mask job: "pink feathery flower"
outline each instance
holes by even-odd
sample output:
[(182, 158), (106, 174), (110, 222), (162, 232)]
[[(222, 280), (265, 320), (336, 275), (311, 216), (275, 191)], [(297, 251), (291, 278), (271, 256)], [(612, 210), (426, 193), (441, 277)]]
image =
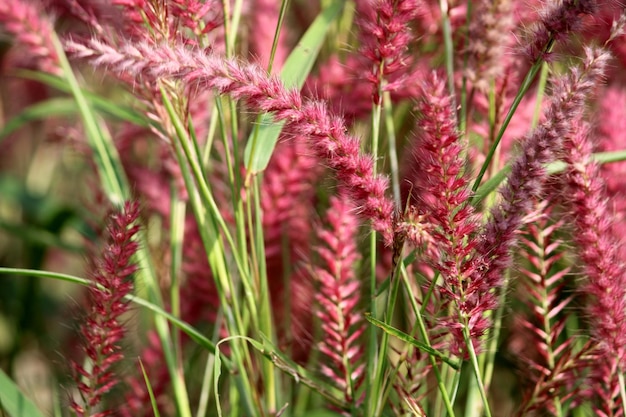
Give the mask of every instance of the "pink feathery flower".
[(597, 9), (597, 1), (593, 0), (559, 0), (557, 1), (549, 1), (544, 9), (540, 11), (539, 20), (531, 34), (531, 38), (526, 47), (526, 52), (533, 62), (541, 58), (546, 59), (550, 58), (549, 52), (547, 48), (554, 42), (558, 42), (564, 40), (571, 32), (575, 32), (581, 30), (584, 15), (589, 15), (594, 13)]
[(73, 401), (72, 408), (78, 416), (104, 417), (111, 414), (111, 411), (94, 411), (101, 401), (102, 396), (120, 382), (111, 368), (124, 357), (119, 343), (126, 333), (120, 317), (129, 309), (124, 297), (132, 292), (133, 285), (131, 277), (138, 267), (131, 262), (131, 257), (137, 252), (138, 244), (134, 239), (140, 227), (136, 224), (139, 214), (138, 204), (127, 202), (122, 210), (110, 216), (108, 226), (109, 241), (100, 258), (94, 261), (93, 284), (88, 290), (90, 309), (81, 328), (85, 352), (91, 363), (91, 367), (84, 367), (75, 361), (72, 366), (76, 372), (76, 378), (83, 403)]
[(180, 25), (191, 30), (197, 36), (209, 33), (218, 27), (222, 25), (223, 19), (223, 7), (221, 1), (213, 0), (202, 1), (198, 0), (170, 0), (168, 4), (169, 12), (172, 18), (180, 22)]
[(321, 172), (319, 162), (311, 153), (306, 143), (298, 138), (281, 138), (264, 173), (261, 188), (261, 207), (263, 214), (263, 226), (267, 274), (269, 278), (269, 287), (277, 323), (289, 323), (278, 330), (279, 337), (289, 344), (294, 358), (299, 360), (307, 356), (310, 346), (310, 330), (312, 319), (310, 304), (306, 301), (311, 299), (313, 290), (310, 284), (310, 278), (301, 266), (305, 260), (310, 259), (312, 231), (313, 226), (311, 221), (314, 211), (315, 185), (319, 179)]
[(626, 362), (626, 267), (619, 253), (620, 242), (616, 240), (611, 230), (615, 220), (614, 212), (610, 209), (599, 167), (592, 159), (592, 144), (589, 138), (589, 128), (579, 121), (574, 133), (566, 137), (564, 144), (565, 154), (564, 158), (569, 166), (564, 176), (566, 190), (563, 197), (571, 210), (571, 215), (575, 229), (572, 236), (578, 248), (578, 254), (583, 264), (587, 279), (581, 290), (592, 297), (587, 307), (588, 315), (592, 323), (591, 331), (601, 350), (605, 362), (610, 365), (596, 369), (593, 376), (605, 383), (593, 384), (593, 390), (601, 399), (601, 409), (607, 408), (606, 415), (613, 415), (610, 410), (618, 389), (617, 373), (623, 373)]
[(495, 1), (482, 1), (477, 3), (469, 28), (467, 53), (468, 60), (465, 70), (465, 75), (475, 88), (481, 91), (488, 91), (493, 80), (504, 73), (505, 59), (505, 51), (513, 41), (513, 18), (511, 0), (497, 0)]
[(540, 199), (544, 184), (548, 175), (544, 165), (554, 160), (563, 146), (563, 138), (571, 135), (574, 128), (573, 121), (578, 119), (583, 113), (587, 97), (591, 95), (603, 75), (609, 57), (608, 53), (595, 49), (588, 48), (581, 68), (573, 67), (568, 75), (555, 79), (550, 103), (543, 122), (522, 141), (520, 153), (512, 162), (511, 171), (507, 178), (507, 183), (501, 189), (502, 202), (492, 210), (491, 215), (484, 232), (484, 238), (477, 249), (484, 258), (487, 270), (478, 272), (478, 276), (473, 281), (473, 285), (478, 285), (477, 298), (474, 302), (478, 309), (485, 304), (492, 307), (494, 300), (492, 290), (501, 286), (504, 272), (511, 264), (510, 250), (517, 243), (517, 234), (523, 222), (523, 218), (532, 211), (534, 202)]
[(62, 73), (55, 50), (51, 40), (54, 32), (54, 26), (52, 20), (44, 13), (42, 3), (37, 0), (2, 0), (0, 4), (0, 27), (13, 36), (16, 44), (21, 48), (20, 59), (27, 57), (29, 65), (33, 65), (45, 72), (57, 75)]
[(319, 348), (321, 352), (328, 360), (321, 365), (321, 372), (331, 380), (340, 389), (344, 392), (345, 400), (349, 403), (359, 402), (356, 393), (363, 380), (364, 364), (362, 360), (363, 352), (362, 345), (356, 342), (366, 329), (363, 317), (358, 305), (360, 301), (360, 283), (354, 273), (355, 264), (359, 257), (355, 241), (359, 223), (353, 213), (354, 207), (344, 195), (331, 198), (327, 215), (328, 227), (318, 230), (318, 237), (322, 243), (314, 249), (321, 259), (322, 265), (314, 269), (314, 275), (319, 285), (319, 289), (315, 297), (319, 307), (317, 314), (321, 321), (322, 333)]
[(372, 92), (374, 103), (380, 103), (380, 91), (389, 91), (399, 88), (402, 84), (402, 77), (396, 79), (391, 83), (383, 85), (384, 81), (389, 81), (389, 77), (407, 66), (407, 50), (409, 42), (413, 39), (409, 25), (418, 15), (420, 8), (420, 3), (416, 0), (377, 0), (371, 3), (367, 0), (360, 0), (357, 4), (361, 16), (357, 21), (361, 27), (362, 55), (369, 60), (370, 67), (369, 74), (365, 77), (373, 86)]
[(327, 106), (321, 102), (313, 100), (306, 101), (297, 90), (289, 90), (275, 77), (270, 76), (256, 64), (240, 63), (197, 50), (192, 50), (182, 47), (171, 48), (167, 45), (152, 45), (144, 42), (128, 43), (115, 48), (93, 39), (86, 45), (70, 41), (66, 43), (67, 50), (79, 58), (88, 58), (96, 67), (103, 67), (116, 74), (130, 74), (138, 78), (144, 76), (155, 79), (162, 77), (182, 80), (190, 86), (209, 88), (243, 101), (252, 109), (258, 112), (271, 112), (276, 120), (286, 121), (285, 131), (290, 134), (308, 138), (312, 151), (337, 173), (338, 180), (346, 187), (351, 197), (359, 206), (357, 210), (366, 218), (371, 219), (373, 229), (381, 233), (386, 244), (391, 244), (393, 237), (394, 204), (385, 194), (388, 187), (388, 178), (373, 174), (374, 160), (360, 152), (361, 140), (348, 134), (344, 121), (339, 117), (329, 114)]
[[(626, 86), (615, 83), (608, 86), (603, 93), (599, 96), (598, 113), (601, 117), (601, 123), (597, 123), (593, 136), (598, 136), (597, 151), (606, 152), (620, 151), (624, 149), (626, 137)], [(612, 227), (612, 233), (617, 237), (626, 236), (626, 184), (623, 180), (626, 173), (626, 161), (604, 164), (599, 168), (606, 184), (606, 194), (611, 200), (611, 204), (614, 210), (615, 222)], [(619, 245), (621, 261), (626, 261), (626, 245)]]
[[(472, 337), (477, 340), (489, 326), (488, 320), (482, 316), (485, 310), (489, 309), (487, 303), (477, 307), (472, 302), (476, 297), (474, 293), (478, 288), (471, 280), (476, 278), (477, 268), (481, 266), (472, 254), (477, 243), (476, 236), (479, 229), (479, 220), (473, 207), (469, 202), (471, 194), (468, 177), (464, 174), (466, 163), (464, 155), (464, 145), (456, 126), (454, 109), (444, 81), (433, 74), (423, 87), (423, 97), (418, 106), (421, 116), (420, 126), (421, 132), (415, 144), (414, 152), (417, 174), (413, 183), (416, 192), (417, 206), (424, 214), (430, 224), (431, 250), (427, 251), (426, 260), (432, 267), (441, 273), (442, 283), (441, 293), (456, 306), (456, 311), (452, 316), (443, 319), (445, 327), (450, 329), (454, 338), (451, 349), (454, 354), (463, 354), (465, 344), (462, 326), (468, 326)], [(493, 305), (495, 300), (488, 304)]]

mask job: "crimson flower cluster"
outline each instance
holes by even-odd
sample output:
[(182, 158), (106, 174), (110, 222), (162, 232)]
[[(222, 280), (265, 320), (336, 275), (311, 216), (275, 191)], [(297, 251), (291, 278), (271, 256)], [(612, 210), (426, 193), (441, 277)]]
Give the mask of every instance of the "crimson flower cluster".
[(138, 203), (125, 203), (123, 210), (110, 215), (107, 229), (109, 236), (109, 241), (98, 258), (94, 259), (93, 284), (88, 290), (89, 309), (81, 327), (81, 334), (83, 341), (83, 348), (90, 363), (87, 367), (75, 362), (73, 362), (82, 402), (73, 401), (71, 406), (78, 416), (102, 417), (112, 414), (108, 411), (93, 412), (99, 404), (103, 395), (110, 391), (120, 381), (111, 368), (123, 358), (122, 348), (120, 344), (126, 330), (121, 316), (128, 311), (128, 304), (125, 297), (131, 293), (133, 288), (132, 275), (138, 268), (130, 259), (137, 252), (138, 244), (134, 238), (140, 227), (136, 224), (139, 214)]

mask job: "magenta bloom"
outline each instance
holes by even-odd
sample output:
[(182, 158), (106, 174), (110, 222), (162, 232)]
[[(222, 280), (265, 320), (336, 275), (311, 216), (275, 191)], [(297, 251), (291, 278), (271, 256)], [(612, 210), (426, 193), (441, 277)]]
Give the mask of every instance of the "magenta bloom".
[(91, 363), (91, 367), (84, 367), (77, 362), (73, 363), (79, 390), (82, 398), (82, 403), (74, 401), (71, 406), (78, 416), (104, 417), (111, 414), (110, 410), (94, 413), (95, 407), (100, 403), (102, 396), (118, 384), (119, 379), (113, 371), (113, 366), (123, 358), (122, 348), (119, 343), (126, 332), (120, 317), (129, 309), (125, 296), (131, 293), (133, 286), (131, 277), (138, 267), (130, 261), (139, 247), (134, 238), (140, 227), (136, 224), (139, 214), (138, 203), (126, 203), (122, 211), (110, 215), (108, 227), (109, 241), (100, 257), (94, 260), (93, 285), (88, 288), (89, 309), (81, 330), (84, 351)]

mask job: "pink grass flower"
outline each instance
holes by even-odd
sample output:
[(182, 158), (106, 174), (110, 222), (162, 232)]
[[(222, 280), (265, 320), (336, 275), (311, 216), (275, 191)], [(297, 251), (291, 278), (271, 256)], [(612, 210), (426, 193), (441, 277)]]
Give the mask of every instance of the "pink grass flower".
[(248, 106), (258, 112), (271, 112), (276, 120), (286, 121), (285, 131), (295, 136), (307, 137), (313, 152), (335, 171), (338, 179), (349, 191), (351, 197), (358, 205), (358, 213), (371, 220), (373, 229), (381, 233), (385, 242), (390, 245), (393, 240), (394, 203), (385, 195), (388, 187), (388, 178), (373, 174), (373, 159), (360, 153), (360, 139), (348, 134), (343, 119), (329, 114), (327, 106), (316, 100), (305, 101), (297, 90), (287, 90), (277, 78), (268, 76), (266, 72), (256, 65), (235, 62), (196, 50), (192, 50), (181, 47), (172, 48), (166, 45), (155, 46), (144, 42), (131, 44), (127, 43), (115, 48), (93, 39), (86, 45), (70, 41), (66, 43), (68, 50), (78, 58), (88, 58), (96, 67), (102, 67), (117, 75), (130, 74), (138, 78), (145, 76), (152, 79), (163, 77), (185, 81), (190, 86), (215, 89), (220, 93), (245, 101)]
[(517, 235), (523, 223), (523, 218), (533, 210), (533, 202), (541, 198), (543, 187), (548, 175), (544, 166), (548, 163), (554, 161), (563, 144), (563, 138), (571, 134), (574, 127), (572, 122), (582, 115), (587, 97), (592, 94), (603, 74), (608, 58), (608, 53), (588, 48), (581, 68), (573, 68), (569, 74), (555, 80), (550, 104), (545, 115), (545, 121), (541, 124), (522, 141), (520, 153), (513, 161), (507, 184), (501, 188), (502, 202), (491, 211), (491, 217), (485, 227), (484, 238), (477, 248), (485, 263), (484, 270), (475, 272), (479, 274), (472, 280), (472, 284), (480, 287), (475, 290), (479, 298), (474, 301), (476, 308), (491, 309), (495, 301), (492, 290), (502, 285), (504, 272), (512, 263), (510, 251), (517, 241)]
[(479, 220), (469, 200), (471, 193), (468, 177), (464, 174), (466, 162), (463, 152), (464, 148), (460, 135), (456, 128), (454, 109), (444, 81), (433, 74), (423, 87), (423, 97), (418, 106), (421, 116), (420, 124), (421, 132), (415, 144), (416, 174), (414, 184), (418, 209), (423, 212), (430, 226), (429, 234), (432, 240), (432, 248), (426, 254), (426, 262), (440, 272), (443, 281), (441, 291), (444, 296), (454, 303), (457, 311), (450, 317), (444, 318), (444, 326), (450, 328), (454, 339), (451, 347), (452, 353), (461, 354), (465, 351), (465, 340), (459, 320), (469, 328), (470, 335), (477, 340), (488, 327), (489, 321), (483, 318), (483, 313), (491, 307), (495, 302), (476, 304), (478, 297), (475, 292), (479, 287), (471, 281), (477, 278), (477, 270), (481, 265), (472, 254), (477, 242), (476, 236), (479, 230)]
[(85, 352), (91, 363), (91, 367), (84, 367), (77, 362), (73, 363), (79, 390), (82, 398), (82, 403), (72, 401), (72, 408), (78, 416), (104, 417), (112, 413), (108, 411), (93, 412), (101, 402), (102, 396), (111, 390), (119, 381), (112, 367), (124, 357), (120, 343), (126, 332), (120, 317), (129, 309), (124, 297), (132, 292), (133, 285), (131, 277), (138, 267), (131, 262), (131, 257), (137, 252), (138, 244), (133, 238), (140, 229), (136, 223), (139, 215), (139, 207), (137, 203), (126, 203), (123, 210), (110, 216), (108, 226), (109, 241), (100, 258), (94, 260), (93, 284), (88, 290), (90, 309), (81, 328)]
[(512, 5), (510, 0), (498, 0), (491, 2), (478, 2), (469, 27), (469, 35), (467, 51), (468, 61), (465, 72), (467, 79), (477, 89), (484, 92), (488, 91), (493, 80), (504, 72), (506, 50), (511, 44), (513, 39), (512, 35), (513, 25)]
[(322, 339), (319, 345), (320, 352), (328, 359), (322, 362), (321, 372), (343, 391), (345, 400), (349, 403), (356, 403), (359, 399), (356, 392), (363, 381), (364, 365), (362, 358), (364, 351), (357, 341), (366, 329), (362, 313), (359, 308), (360, 298), (360, 282), (356, 278), (354, 272), (355, 264), (359, 257), (355, 241), (358, 229), (358, 219), (353, 215), (354, 207), (344, 195), (332, 198), (327, 214), (328, 224), (327, 228), (319, 229), (318, 236), (322, 243), (314, 249), (319, 256), (323, 264), (313, 270), (319, 288), (315, 298), (319, 305), (317, 314), (321, 322), (322, 332)]
[(526, 47), (526, 52), (532, 62), (542, 58), (548, 60), (550, 57), (550, 52), (546, 49), (553, 42), (559, 42), (563, 40), (572, 32), (580, 31), (582, 27), (584, 15), (590, 15), (596, 12), (598, 6), (596, 0), (560, 0), (556, 1), (549, 1), (544, 9), (540, 13), (539, 19), (532, 33), (531, 38)]
[(13, 36), (16, 44), (22, 52), (16, 58), (20, 60), (28, 59), (23, 65), (33, 65), (42, 71), (57, 75), (62, 74), (58, 63), (58, 59), (51, 40), (54, 32), (54, 23), (44, 12), (42, 3), (37, 0), (28, 1), (24, 0), (2, 0), (0, 4), (0, 27)]
[(595, 382), (592, 386), (592, 390), (600, 399), (599, 415), (612, 415), (617, 406), (618, 386), (617, 373), (623, 373), (626, 363), (626, 267), (619, 255), (620, 242), (615, 239), (611, 232), (615, 219), (609, 205), (599, 167), (592, 159), (592, 144), (589, 138), (589, 128), (579, 121), (574, 132), (565, 139), (565, 160), (569, 166), (564, 176), (566, 187), (564, 198), (571, 210), (574, 229), (573, 238), (578, 248), (578, 254), (583, 264), (587, 278), (582, 288), (582, 292), (592, 297), (586, 308), (592, 325), (591, 332), (600, 348), (605, 366), (597, 368), (591, 374)]
[[(420, 10), (420, 2), (413, 0), (377, 0), (371, 3), (364, 1), (357, 2), (361, 15), (357, 21), (360, 25), (362, 46), (361, 51), (370, 66), (366, 79), (373, 85), (372, 94), (374, 103), (379, 103), (381, 99), (380, 92), (385, 91), (392, 91), (401, 87), (403, 83), (402, 75), (391, 82), (389, 77), (407, 67), (408, 56), (407, 51), (409, 42), (414, 38), (411, 32), (409, 24), (416, 18)], [(382, 84), (386, 81), (386, 85)]]

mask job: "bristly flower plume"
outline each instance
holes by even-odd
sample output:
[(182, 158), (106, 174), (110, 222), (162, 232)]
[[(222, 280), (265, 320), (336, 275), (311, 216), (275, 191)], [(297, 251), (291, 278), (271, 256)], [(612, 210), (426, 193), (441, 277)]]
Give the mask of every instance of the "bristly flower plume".
[(359, 309), (360, 295), (360, 282), (355, 278), (354, 267), (359, 257), (356, 246), (355, 240), (358, 229), (358, 221), (353, 213), (354, 207), (344, 195), (332, 197), (327, 215), (329, 228), (319, 230), (318, 236), (322, 244), (316, 247), (315, 251), (321, 258), (322, 266), (315, 268), (314, 274), (320, 289), (315, 298), (320, 306), (317, 314), (320, 319), (322, 328), (322, 340), (319, 345), (320, 352), (330, 360), (321, 366), (322, 373), (328, 377), (343, 392), (347, 403), (354, 404), (360, 400), (356, 393), (363, 380), (364, 365), (362, 361), (363, 349), (358, 339), (366, 329), (362, 313)]
[(546, 6), (540, 13), (540, 17), (536, 27), (532, 33), (530, 41), (526, 47), (526, 51), (532, 62), (534, 62), (539, 59), (546, 59), (550, 57), (550, 53), (554, 42), (562, 41), (572, 32), (580, 30), (583, 20), (583, 16), (592, 14), (598, 9), (597, 1), (593, 0), (560, 0), (556, 1), (549, 1)]
[(361, 25), (362, 49), (363, 56), (369, 60), (370, 70), (366, 77), (373, 86), (373, 100), (377, 105), (382, 98), (381, 92), (395, 89), (402, 85), (402, 74), (391, 83), (384, 85), (385, 81), (389, 81), (390, 76), (397, 73), (403, 68), (407, 66), (408, 57), (406, 52), (409, 42), (413, 39), (409, 25), (416, 17), (420, 9), (420, 3), (416, 0), (375, 0), (371, 6), (367, 0), (362, 0), (356, 3), (360, 8), (361, 15), (358, 21)]
[(13, 36), (16, 44), (22, 49), (21, 57), (28, 56), (29, 62), (24, 64), (33, 65), (45, 72), (57, 75), (61, 72), (54, 46), (51, 40), (54, 33), (54, 26), (50, 17), (44, 14), (42, 2), (36, 1), (14, 0), (3, 0), (0, 4), (0, 27)]
[(586, 49), (586, 57), (581, 68), (573, 68), (570, 73), (554, 80), (551, 100), (544, 121), (522, 141), (520, 153), (512, 163), (511, 171), (507, 178), (507, 183), (500, 191), (502, 202), (492, 210), (491, 215), (484, 232), (484, 238), (478, 248), (487, 268), (475, 278), (474, 284), (479, 286), (478, 294), (482, 294), (476, 305), (493, 302), (492, 290), (502, 285), (504, 272), (511, 264), (510, 250), (517, 243), (517, 234), (522, 225), (524, 216), (532, 211), (534, 201), (540, 200), (547, 176), (545, 165), (555, 160), (563, 145), (563, 139), (571, 134), (574, 127), (572, 122), (580, 117), (584, 111), (585, 100), (593, 93), (604, 73), (608, 58), (608, 53), (595, 49)]
[(65, 45), (75, 57), (89, 59), (96, 67), (103, 67), (118, 75), (129, 74), (138, 78), (146, 76), (151, 79), (170, 78), (185, 81), (189, 86), (211, 88), (237, 99), (244, 100), (249, 107), (259, 112), (271, 112), (276, 120), (286, 121), (285, 132), (295, 136), (309, 138), (311, 150), (327, 163), (328, 167), (336, 171), (337, 178), (346, 188), (350, 196), (358, 206), (357, 210), (362, 216), (371, 220), (373, 229), (381, 234), (386, 244), (390, 245), (393, 240), (394, 203), (387, 197), (388, 178), (374, 174), (374, 162), (372, 157), (364, 155), (360, 152), (361, 140), (348, 134), (344, 121), (339, 117), (330, 114), (325, 104), (316, 100), (305, 101), (297, 90), (287, 90), (278, 78), (269, 76), (259, 65), (240, 63), (200, 51), (180, 47), (172, 48), (164, 44), (156, 46), (148, 43), (127, 43), (115, 48), (93, 39), (86, 45), (70, 41)]
[(469, 28), (469, 34), (467, 51), (469, 56), (465, 71), (465, 75), (475, 88), (484, 92), (488, 91), (493, 80), (504, 73), (505, 51), (511, 42), (513, 25), (512, 5), (510, 0), (498, 0), (494, 1), (482, 1), (477, 4), (474, 13), (475, 17), (471, 21)]
[(591, 296), (587, 309), (592, 324), (591, 330), (602, 353), (602, 366), (595, 367), (592, 377), (596, 383), (591, 384), (593, 392), (599, 399), (598, 415), (615, 415), (619, 393), (618, 374), (623, 373), (626, 366), (626, 268), (619, 254), (619, 242), (615, 240), (610, 230), (615, 220), (615, 214), (609, 209), (607, 197), (604, 193), (605, 185), (600, 174), (598, 165), (592, 159), (592, 144), (589, 138), (589, 129), (585, 124), (579, 121), (573, 134), (568, 136), (565, 141), (565, 160), (569, 166), (564, 177), (566, 185), (565, 200), (571, 208), (574, 228), (573, 237), (587, 277), (582, 289), (584, 293)]
[(111, 390), (119, 381), (113, 370), (113, 366), (123, 358), (120, 342), (126, 333), (120, 317), (129, 309), (125, 296), (131, 293), (133, 286), (131, 277), (138, 267), (131, 262), (131, 257), (137, 252), (138, 244), (134, 239), (140, 227), (136, 224), (139, 214), (138, 204), (128, 202), (121, 211), (115, 213), (110, 216), (108, 226), (109, 241), (100, 256), (93, 260), (93, 285), (88, 288), (89, 311), (81, 328), (84, 349), (90, 365), (84, 366), (74, 361), (73, 365), (82, 401), (72, 401), (72, 408), (78, 416), (102, 417), (112, 415), (112, 411), (102, 411), (98, 409), (102, 396)]
[(421, 132), (415, 145), (415, 156), (417, 164), (418, 174), (413, 184), (417, 193), (418, 208), (422, 211), (430, 223), (433, 249), (427, 252), (426, 261), (435, 269), (441, 273), (442, 283), (442, 293), (451, 300), (456, 309), (454, 315), (444, 319), (444, 325), (451, 330), (454, 339), (450, 350), (459, 355), (465, 350), (463, 326), (468, 326), (471, 336), (477, 338), (486, 330), (489, 323), (482, 315), (493, 304), (475, 304), (477, 286), (472, 280), (480, 265), (472, 255), (476, 244), (476, 236), (479, 229), (478, 219), (473, 207), (469, 202), (471, 191), (469, 185), (469, 179), (464, 173), (466, 161), (464, 157), (464, 147), (459, 133), (456, 127), (452, 99), (447, 92), (445, 82), (433, 74), (423, 88), (423, 98), (418, 106), (421, 116)]

